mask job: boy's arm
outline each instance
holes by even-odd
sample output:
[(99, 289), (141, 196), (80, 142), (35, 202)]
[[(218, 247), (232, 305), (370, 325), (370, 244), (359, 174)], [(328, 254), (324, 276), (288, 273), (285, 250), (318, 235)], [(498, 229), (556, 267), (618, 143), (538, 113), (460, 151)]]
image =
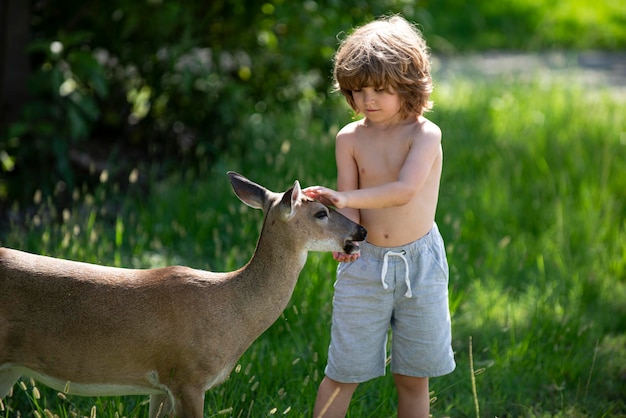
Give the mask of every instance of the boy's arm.
[[(337, 190), (341, 193), (359, 189), (359, 177), (358, 166), (354, 154), (354, 149), (351, 142), (348, 137), (342, 136), (340, 132), (336, 138), (335, 153), (337, 172)], [(359, 208), (346, 206), (340, 207), (331, 199), (327, 199), (331, 204), (337, 208), (340, 213), (357, 223), (360, 223), (360, 215)]]
[[(396, 181), (390, 182), (379, 186), (362, 189), (358, 189), (358, 169), (355, 162), (353, 169), (357, 171), (348, 171), (345, 175), (346, 185), (353, 186), (356, 177), (356, 187), (339, 188), (339, 179), (337, 191), (321, 186), (308, 187), (306, 192), (310, 197), (325, 199), (338, 208), (376, 209), (390, 207), (401, 206), (408, 203), (422, 188), (427, 180), (436, 157), (441, 153), (441, 131), (433, 123), (428, 130), (423, 132), (419, 139), (414, 141)], [(338, 155), (338, 171), (340, 163), (343, 167), (350, 167), (348, 160), (340, 150), (338, 141), (337, 151)]]
[[(358, 169), (352, 147), (346, 139), (341, 137), (341, 132), (337, 135), (335, 153), (337, 172), (337, 189), (340, 191), (347, 191), (357, 189), (359, 184), (358, 175)], [(318, 199), (323, 203), (330, 206), (335, 206), (340, 213), (357, 223), (360, 223), (360, 209), (344, 207), (340, 208), (336, 206), (335, 202), (322, 195), (313, 192), (319, 186), (304, 188), (303, 192), (310, 197)], [(337, 252), (333, 252), (334, 259), (340, 262), (350, 262), (355, 260), (359, 257), (359, 253), (349, 254)]]
[[(358, 177), (358, 169), (351, 144), (339, 135), (336, 140), (335, 153), (337, 172), (337, 189), (340, 191), (348, 191), (358, 189), (359, 182)], [(360, 209), (344, 207), (345, 208), (337, 208), (338, 211), (356, 223), (360, 223)], [(337, 252), (332, 254), (336, 261), (343, 262), (351, 262), (359, 258), (360, 253), (349, 254)], [(335, 206), (334, 202), (330, 202)]]

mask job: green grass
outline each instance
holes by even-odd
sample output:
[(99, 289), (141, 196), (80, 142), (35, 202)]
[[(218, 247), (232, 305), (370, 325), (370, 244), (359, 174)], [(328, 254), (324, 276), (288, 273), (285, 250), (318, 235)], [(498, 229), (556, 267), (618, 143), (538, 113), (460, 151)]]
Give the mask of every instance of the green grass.
[[(495, 49), (541, 51), (548, 49), (570, 49), (577, 50), (596, 49), (623, 50), (626, 39), (626, 17), (623, 0), (607, 0), (600, 2), (589, 2), (581, 0), (550, 1), (546, 0), (511, 0), (504, 2), (496, 2), (488, 0), (478, 0), (471, 2), (449, 1), (420, 2), (415, 4), (415, 20), (423, 25), (429, 38), (429, 43), (437, 52), (484, 51)], [(406, 4), (401, 8), (399, 4), (396, 11), (413, 10), (413, 6)]]
[[(439, 211), (452, 260), (452, 300), (458, 304), (453, 317), (457, 338), (457, 347), (466, 346), (468, 337), (473, 335), (475, 360), (487, 368), (477, 381), (484, 416), (555, 416), (614, 416), (610, 413), (626, 414), (623, 401), (626, 342), (626, 227), (625, 140), (626, 123), (618, 102), (603, 94), (594, 94), (573, 86), (540, 83), (520, 84), (504, 81), (491, 87), (472, 80), (442, 87), (437, 95), (441, 106), (436, 118), (443, 127), (450, 119), (457, 126), (446, 135), (446, 172)], [(447, 103), (454, 103), (454, 109), (447, 108)]]
[[(456, 79), (441, 80), (435, 94), (436, 110), (428, 116), (443, 128), (445, 163), (437, 222), (446, 241), (451, 270), (450, 293), (457, 371), (431, 381), (433, 417), (476, 416), (476, 402), (481, 416), (534, 417), (626, 417), (626, 125), (622, 102), (608, 92), (591, 92), (567, 82), (526, 82), (508, 79)], [(176, 263), (217, 271), (238, 268), (251, 256), (261, 225), (261, 212), (242, 205), (231, 191), (225, 172), (231, 168), (276, 191), (288, 188), (297, 177), (303, 184), (334, 184), (333, 133), (351, 117), (339, 99), (321, 106), (327, 110), (300, 109), (289, 115), (263, 114), (251, 128), (249, 148), (221, 160), (216, 166), (190, 170), (156, 183), (147, 197), (133, 186), (123, 192), (105, 183), (93, 194), (77, 191), (72, 206), (60, 212), (44, 201), (26, 215), (25, 221), (0, 235), (2, 245), (60, 257), (130, 267), (153, 267)], [(290, 304), (280, 319), (248, 349), (228, 381), (206, 394), (206, 416), (258, 417), (263, 416), (310, 416), (316, 390), (323, 374), (328, 343), (335, 262), (328, 254), (311, 254)], [(4, 402), (3, 418), (48, 410), (61, 417), (90, 416), (94, 407), (98, 417), (145, 417), (148, 409), (143, 397), (107, 398), (62, 398), (52, 391), (25, 379)], [(394, 417), (395, 393), (390, 375), (361, 385), (355, 395), (349, 417)], [(470, 337), (477, 395), (473, 395), (470, 362)]]

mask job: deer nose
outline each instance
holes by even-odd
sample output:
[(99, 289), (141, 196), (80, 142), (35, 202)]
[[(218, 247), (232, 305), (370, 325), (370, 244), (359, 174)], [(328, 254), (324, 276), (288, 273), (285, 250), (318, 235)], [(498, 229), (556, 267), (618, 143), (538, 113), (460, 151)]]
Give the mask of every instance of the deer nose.
[(367, 229), (360, 225), (358, 225), (354, 240), (357, 241), (364, 241), (367, 235)]

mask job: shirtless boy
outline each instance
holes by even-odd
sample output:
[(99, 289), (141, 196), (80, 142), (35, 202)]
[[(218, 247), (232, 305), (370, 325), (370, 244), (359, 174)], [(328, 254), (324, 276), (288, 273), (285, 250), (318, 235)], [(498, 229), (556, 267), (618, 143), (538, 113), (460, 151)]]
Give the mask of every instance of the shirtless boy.
[(419, 31), (399, 15), (374, 21), (356, 30), (341, 43), (334, 60), (334, 77), (336, 85), (354, 111), (364, 117), (340, 129), (336, 139), (337, 190), (317, 185), (304, 190), (306, 194), (338, 209), (345, 215), (368, 228), (368, 237), (359, 255), (333, 254), (339, 263), (333, 301), (333, 317), (326, 375), (319, 388), (314, 409), (314, 417), (344, 417), (357, 384), (385, 374), (386, 344), (389, 326), (392, 331), (392, 353), (391, 368), (398, 394), (398, 417), (429, 417), (429, 378), (450, 373), (455, 367), (451, 343), (451, 331), (448, 301), (448, 269), (443, 241), (435, 223), (435, 217), (443, 160), (440, 128), (422, 115), (433, 106), (429, 99), (432, 89), (428, 48)]

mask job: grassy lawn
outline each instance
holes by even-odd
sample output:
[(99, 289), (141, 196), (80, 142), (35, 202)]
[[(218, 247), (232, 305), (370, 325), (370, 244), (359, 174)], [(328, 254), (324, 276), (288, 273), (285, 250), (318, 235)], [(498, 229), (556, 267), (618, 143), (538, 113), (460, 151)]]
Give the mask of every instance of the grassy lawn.
[(415, 6), (417, 20), (423, 23), (427, 33), (435, 34), (428, 42), (440, 52), (477, 51), (496, 49), (542, 51), (548, 49), (571, 49), (575, 50), (598, 49), (623, 50), (624, 42), (626, 38), (626, 18), (623, 0), (605, 0), (601, 2), (590, 2), (579, 0), (548, 1), (544, 0), (513, 0), (498, 2), (487, 0), (477, 0), (469, 2), (451, 0), (418, 2), (412, 5), (408, 1), (402, 10), (411, 10)]
[[(585, 417), (626, 416), (626, 131), (623, 104), (607, 91), (591, 92), (565, 81), (524, 81), (508, 78), (483, 80), (458, 77), (440, 82), (435, 93), (436, 110), (428, 116), (443, 128), (445, 160), (438, 219), (447, 247), (451, 270), (450, 293), (457, 371), (432, 381), (432, 416)], [(107, 181), (93, 195), (76, 190), (72, 206), (60, 211), (44, 201), (15, 217), (14, 226), (0, 237), (0, 245), (66, 258), (127, 267), (153, 267), (176, 264), (220, 271), (238, 268), (252, 255), (261, 224), (261, 213), (245, 206), (232, 194), (225, 172), (233, 169), (274, 190), (283, 191), (297, 178), (304, 185), (334, 183), (333, 139), (338, 127), (352, 117), (338, 97), (322, 111), (304, 108), (287, 115), (260, 114), (247, 149), (242, 149), (240, 155), (224, 157), (216, 166), (186, 171), (154, 184), (147, 196), (134, 183), (125, 191)], [(309, 417), (326, 360), (335, 264), (329, 254), (311, 254), (289, 306), (280, 319), (246, 352), (226, 383), (206, 394), (206, 416), (258, 417), (263, 415)], [(40, 416), (147, 416), (147, 403), (144, 397), (98, 398), (66, 397), (26, 379), (0, 407), (0, 417), (30, 416), (32, 409)], [(354, 397), (350, 417), (393, 417), (395, 396), (390, 375), (361, 385)]]

